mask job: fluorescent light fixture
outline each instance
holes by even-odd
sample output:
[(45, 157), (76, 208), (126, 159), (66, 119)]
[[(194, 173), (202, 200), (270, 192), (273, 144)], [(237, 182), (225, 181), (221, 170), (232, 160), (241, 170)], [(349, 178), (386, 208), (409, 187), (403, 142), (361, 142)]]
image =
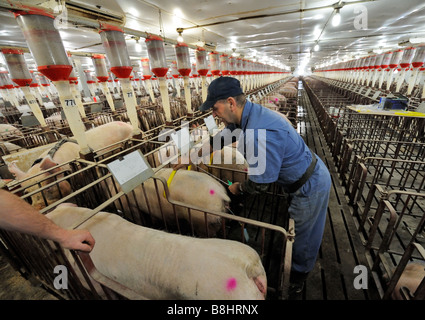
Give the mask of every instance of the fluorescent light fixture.
[(409, 42), (413, 44), (423, 43), (425, 42), (425, 38), (421, 38), (417, 37), (419, 38), (411, 38), (410, 37)]
[(340, 9), (336, 9), (336, 11), (332, 19), (332, 25), (335, 27), (339, 25), (341, 21)]
[(184, 42), (184, 40), (182, 36), (183, 30), (183, 28), (177, 28), (177, 31), (179, 35), (176, 40), (178, 40), (176, 41), (180, 43)]

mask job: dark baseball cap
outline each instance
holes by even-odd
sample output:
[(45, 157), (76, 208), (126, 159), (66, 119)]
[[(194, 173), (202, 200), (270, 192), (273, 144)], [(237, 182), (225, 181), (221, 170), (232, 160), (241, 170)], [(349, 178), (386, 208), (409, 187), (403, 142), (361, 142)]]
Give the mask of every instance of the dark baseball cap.
[(206, 101), (200, 106), (199, 111), (206, 111), (212, 107), (218, 100), (225, 99), (229, 97), (234, 97), (239, 95), (243, 93), (243, 91), (240, 85), (240, 81), (238, 79), (231, 77), (225, 77), (221, 76), (211, 82), (208, 88), (208, 93)]

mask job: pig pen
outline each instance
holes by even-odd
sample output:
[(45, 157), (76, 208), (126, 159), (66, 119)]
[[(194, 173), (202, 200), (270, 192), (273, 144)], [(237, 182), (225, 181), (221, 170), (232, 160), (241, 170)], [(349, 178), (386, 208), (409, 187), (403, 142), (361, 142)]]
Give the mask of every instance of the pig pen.
[[(77, 253), (73, 253), (74, 260), (81, 261), (75, 268), (65, 254), (64, 250), (56, 245), (52, 247), (49, 242), (18, 233), (1, 231), (1, 246), (2, 252), (10, 261), (13, 266), (27, 279), (35, 279), (54, 295), (61, 299), (96, 299), (100, 298), (113, 299), (143, 299), (139, 295), (96, 272), (96, 268), (92, 265), (89, 255), (84, 255), (80, 258)], [(70, 202), (93, 210), (93, 214), (102, 210), (117, 214), (134, 223), (149, 227), (193, 236), (193, 231), (184, 226), (180, 226), (177, 218), (177, 229), (170, 229), (165, 222), (153, 222), (149, 212), (143, 212), (136, 207), (124, 212), (125, 203), (135, 195), (132, 191), (127, 194), (123, 193), (104, 163), (111, 161), (111, 157), (103, 163), (96, 163), (83, 160), (73, 161), (62, 165), (64, 170), (55, 175), (55, 181), (34, 192), (47, 192), (49, 187), (57, 187), (60, 182), (65, 180), (69, 182), (75, 191), (71, 194), (64, 197), (59, 201), (43, 209), (42, 213), (50, 212), (60, 204)], [(235, 240), (245, 243), (255, 249), (261, 258), (268, 278), (268, 299), (285, 299), (287, 295), (293, 236), (293, 227), (290, 221), (288, 232), (282, 227), (253, 219), (222, 212), (204, 212), (206, 223), (210, 215), (222, 217), (222, 225), (216, 236), (220, 238)], [(68, 290), (56, 289), (53, 284), (56, 276), (53, 272), (56, 265), (65, 265), (70, 271), (68, 277)], [(88, 284), (88, 273), (102, 285), (103, 291), (102, 296), (94, 289), (94, 285), (87, 288), (76, 274), (83, 273)], [(168, 201), (175, 207), (183, 208), (188, 211), (202, 209), (185, 205), (168, 197)], [(162, 185), (169, 196), (166, 180), (154, 176), (155, 184)], [(33, 193), (23, 194), (25, 190), (15, 189), (14, 193), (21, 194), (23, 199), (28, 200)], [(135, 149), (129, 148), (118, 153), (115, 157), (119, 157)], [(109, 183), (114, 187), (105, 192), (104, 183)], [(145, 155), (149, 160), (155, 151)], [(163, 197), (162, 192), (156, 197)], [(249, 233), (249, 241), (245, 236)]]
[(401, 276), (408, 273), (409, 265), (418, 263), (424, 264), (424, 191), (424, 164), (423, 160), (424, 148), (422, 138), (425, 119), (420, 117), (406, 117), (382, 113), (363, 113), (355, 111), (347, 105), (351, 102), (345, 100), (338, 118), (333, 117), (321, 92), (330, 88), (315, 78), (308, 78), (307, 91), (311, 99), (338, 170), (338, 176), (345, 189), (345, 195), (351, 207), (350, 214), (354, 219), (359, 236), (365, 251), (368, 264), (380, 298), (385, 299), (395, 298), (402, 299), (424, 299), (424, 275), (419, 274), (415, 281), (419, 286), (409, 289), (401, 288)]

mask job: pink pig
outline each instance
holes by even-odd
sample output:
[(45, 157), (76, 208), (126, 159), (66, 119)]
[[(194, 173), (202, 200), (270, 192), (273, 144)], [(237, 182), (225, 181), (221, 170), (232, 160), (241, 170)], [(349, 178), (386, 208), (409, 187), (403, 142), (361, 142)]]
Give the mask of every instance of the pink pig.
[[(78, 227), (89, 230), (96, 242), (90, 256), (97, 270), (105, 276), (118, 282), (134, 291), (147, 299), (167, 300), (172, 299), (196, 299), (211, 300), (215, 299), (264, 300), (267, 292), (267, 278), (260, 258), (257, 252), (249, 246), (233, 240), (196, 238), (174, 234), (140, 226), (129, 222), (117, 215), (104, 212), (100, 212)], [(92, 209), (62, 206), (45, 215), (63, 228), (70, 228), (85, 220), (92, 214)]]
[[(11, 163), (8, 167), (9, 171), (14, 175), (17, 180), (22, 180), (30, 178), (20, 184), (24, 187), (29, 186), (25, 191), (27, 193), (34, 191), (40, 188), (37, 182), (61, 170), (60, 168), (52, 169), (54, 166), (79, 158), (80, 147), (77, 143), (71, 142), (64, 142), (57, 150), (52, 157), (48, 154), (50, 149), (40, 155), (40, 161), (32, 166), (27, 172), (21, 171), (15, 163)], [(91, 129), (86, 132), (87, 141), (91, 149), (98, 150), (120, 141), (132, 137), (132, 126), (126, 123), (117, 121), (108, 123), (104, 125)], [(72, 192), (71, 187), (67, 181), (64, 181), (59, 184), (59, 187), (55, 186), (43, 191), (46, 201), (44, 201), (42, 193), (39, 192), (31, 196), (32, 204), (37, 210), (39, 210), (50, 204), (58, 200)], [(53, 178), (42, 181), (42, 186), (54, 181)], [(45, 173), (32, 178), (31, 177), (41, 172)]]

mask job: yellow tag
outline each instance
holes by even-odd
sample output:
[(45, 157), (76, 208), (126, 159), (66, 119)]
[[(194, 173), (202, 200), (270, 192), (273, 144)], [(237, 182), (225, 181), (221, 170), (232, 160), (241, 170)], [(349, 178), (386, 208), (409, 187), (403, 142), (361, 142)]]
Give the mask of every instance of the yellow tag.
[[(167, 187), (169, 188), (170, 185), (172, 180), (173, 180), (174, 176), (175, 175), (177, 171), (175, 170), (173, 170), (170, 176), (167, 181)], [(163, 194), (166, 199), (166, 194), (164, 190), (164, 194)]]

